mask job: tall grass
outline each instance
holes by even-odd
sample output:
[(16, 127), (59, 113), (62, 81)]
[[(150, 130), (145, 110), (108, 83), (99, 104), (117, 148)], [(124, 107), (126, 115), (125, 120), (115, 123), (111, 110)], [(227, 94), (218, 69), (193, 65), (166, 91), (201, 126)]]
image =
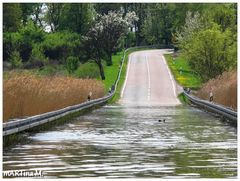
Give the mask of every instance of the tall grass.
[(104, 86), (100, 81), (88, 79), (78, 79), (70, 77), (66, 77), (56, 76), (48, 77), (38, 76), (29, 72), (27, 73), (21, 72), (23, 73), (10, 72), (5, 78), (3, 82), (3, 120), (6, 121), (12, 118), (17, 118), (39, 114), (55, 110), (86, 101), (88, 94), (91, 90), (93, 99), (101, 97), (104, 95)]
[(220, 76), (214, 79), (212, 79), (205, 83), (201, 89), (197, 92), (197, 96), (203, 99), (209, 100), (209, 95), (212, 88), (213, 96), (213, 102), (223, 105), (228, 106), (226, 107), (231, 107), (236, 110), (237, 108), (237, 71), (235, 70), (236, 71), (225, 72)]

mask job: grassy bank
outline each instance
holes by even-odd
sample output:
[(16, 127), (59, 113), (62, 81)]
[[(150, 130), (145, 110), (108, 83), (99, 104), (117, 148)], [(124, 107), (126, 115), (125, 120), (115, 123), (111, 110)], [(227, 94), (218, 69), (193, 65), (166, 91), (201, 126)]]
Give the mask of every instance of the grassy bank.
[(193, 72), (188, 63), (183, 57), (179, 56), (177, 58), (173, 58), (173, 55), (167, 54), (169, 55), (165, 55), (168, 65), (170, 68), (175, 78), (175, 79), (178, 83), (180, 85), (184, 87), (188, 87), (192, 89), (196, 89), (200, 88), (202, 83), (201, 80), (200, 76)]
[(86, 101), (88, 93), (92, 91), (92, 95), (93, 99), (101, 97), (104, 95), (104, 88), (101, 82), (96, 80), (86, 79), (77, 79), (72, 77), (54, 76), (51, 77), (47, 76), (38, 76), (29, 72), (23, 72), (9, 72), (5, 78), (3, 82), (3, 119), (4, 121), (8, 120), (12, 118), (16, 118), (35, 115), (55, 110), (66, 107), (72, 105), (81, 103)]

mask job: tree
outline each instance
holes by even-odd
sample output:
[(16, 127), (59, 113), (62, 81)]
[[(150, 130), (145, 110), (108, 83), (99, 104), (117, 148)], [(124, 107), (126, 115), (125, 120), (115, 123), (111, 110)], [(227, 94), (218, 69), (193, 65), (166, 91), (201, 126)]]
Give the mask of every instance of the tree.
[(44, 21), (43, 23), (44, 15), (43, 11), (45, 4), (43, 3), (37, 3), (36, 6), (32, 7), (35, 9), (33, 9), (32, 18), (31, 18), (34, 23), (36, 27), (38, 26), (42, 28), (44, 28)]
[(65, 4), (57, 3), (47, 3), (47, 12), (45, 18), (46, 22), (48, 23), (51, 28), (51, 32), (57, 31), (59, 27), (60, 23), (61, 16), (64, 5)]
[(162, 44), (169, 45), (172, 41), (172, 34), (174, 30), (173, 28), (174, 20), (175, 5), (163, 3), (155, 5), (155, 7), (151, 7), (144, 22), (143, 27), (143, 31), (142, 29), (143, 34), (148, 42), (148, 43), (155, 44)]
[(103, 58), (107, 58), (106, 63), (107, 61), (107, 65), (112, 65), (112, 53), (114, 48), (117, 44), (120, 38), (127, 33), (129, 27), (133, 25), (133, 22), (138, 20), (134, 12), (130, 12), (126, 14), (125, 18), (122, 18), (123, 14), (119, 12), (114, 12), (110, 11), (107, 15), (99, 15), (99, 19), (98, 20), (91, 29), (90, 29), (85, 38), (85, 49), (90, 57), (92, 59), (93, 59), (98, 66), (102, 80), (105, 80), (104, 69), (103, 70), (102, 60)]
[(94, 3), (94, 8), (98, 14), (105, 15), (103, 14), (108, 14), (109, 11), (120, 11), (122, 6), (120, 3), (96, 3), (95, 5)]
[(127, 13), (125, 17), (123, 19), (123, 14), (119, 12), (114, 12), (110, 11), (107, 15), (103, 15), (99, 17), (100, 21), (95, 25), (102, 27), (102, 36), (104, 40), (104, 42), (102, 42), (102, 45), (107, 56), (107, 60), (106, 61), (108, 66), (112, 65), (112, 54), (117, 45), (120, 38), (128, 32), (128, 28), (132, 26), (133, 26), (134, 22), (138, 20), (137, 16), (136, 16), (135, 12), (131, 12)]
[(217, 26), (211, 29), (202, 30), (194, 34), (194, 35), (185, 47), (184, 52), (185, 56), (189, 62), (190, 66), (198, 73), (199, 73), (203, 80), (207, 80), (215, 77), (220, 74), (221, 74), (225, 71), (229, 70), (230, 67), (235, 67), (237, 58), (234, 51), (232, 51), (233, 47), (234, 47), (234, 43), (231, 39), (231, 34), (229, 31), (221, 32)]
[(3, 3), (3, 31), (5, 32), (7, 31), (11, 32), (15, 32), (19, 29), (21, 25), (21, 21), (22, 11), (19, 3)]
[(105, 53), (102, 47), (103, 40), (102, 33), (102, 27), (100, 26), (94, 26), (89, 30), (87, 34), (84, 38), (84, 48), (86, 52), (90, 59), (93, 59), (96, 64), (97, 64), (99, 68), (99, 72), (102, 80), (105, 80), (105, 76), (104, 69), (102, 63), (102, 59), (105, 55)]
[(93, 5), (88, 3), (65, 3), (62, 7), (61, 13), (60, 16), (58, 30), (67, 30), (72, 32), (76, 32), (82, 35), (86, 34), (86, 33), (89, 29), (94, 19), (94, 12)]
[(137, 17), (139, 17), (139, 20), (135, 22), (134, 21), (134, 25), (136, 40), (136, 46), (137, 46), (141, 45), (144, 41), (143, 26), (143, 25), (145, 21), (146, 16), (147, 18), (147, 14), (152, 5), (151, 4), (143, 3), (134, 3), (125, 8), (129, 11), (133, 11), (135, 12)]
[(204, 26), (201, 20), (199, 12), (193, 13), (189, 11), (186, 14), (185, 24), (186, 25), (182, 26), (181, 31), (177, 31), (175, 35), (175, 42), (180, 48), (184, 49), (184, 46), (190, 41), (194, 34), (195, 33), (203, 29), (203, 25)]
[(31, 15), (35, 14), (34, 13), (35, 8), (39, 5), (36, 3), (21, 3), (20, 6), (21, 4), (22, 15), (22, 19), (24, 27), (31, 18)]

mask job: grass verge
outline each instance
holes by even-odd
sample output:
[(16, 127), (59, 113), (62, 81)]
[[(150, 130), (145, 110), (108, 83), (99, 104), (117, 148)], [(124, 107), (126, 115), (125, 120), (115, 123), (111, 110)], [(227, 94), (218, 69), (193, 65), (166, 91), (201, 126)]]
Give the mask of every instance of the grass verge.
[(119, 52), (115, 55), (112, 56), (112, 60), (113, 64), (110, 66), (108, 66), (104, 65), (104, 70), (106, 79), (101, 81), (103, 82), (105, 89), (105, 93), (107, 93), (109, 89), (113, 84), (114, 86), (115, 81), (116, 81), (121, 64), (121, 61), (123, 57), (124, 53), (124, 51), (120, 51), (122, 52)]
[(193, 72), (188, 63), (183, 57), (179, 56), (178, 57), (174, 59), (172, 55), (168, 54), (169, 55), (164, 55), (171, 70), (174, 76), (176, 81), (183, 87), (188, 87), (192, 89), (198, 89), (201, 87), (202, 83), (200, 76)]

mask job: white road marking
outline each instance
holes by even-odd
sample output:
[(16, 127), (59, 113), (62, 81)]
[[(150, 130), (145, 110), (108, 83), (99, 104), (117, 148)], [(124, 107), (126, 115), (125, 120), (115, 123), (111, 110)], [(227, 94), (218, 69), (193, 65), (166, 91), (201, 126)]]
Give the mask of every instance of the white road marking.
[(129, 58), (127, 68), (128, 66), (126, 76), (123, 87), (121, 93), (121, 99), (123, 96), (126, 85), (128, 77), (130, 67), (131, 63), (131, 60), (133, 55), (130, 55)]
[(162, 58), (164, 62), (164, 63), (166, 66), (168, 73), (169, 74), (173, 89), (174, 95), (178, 103), (180, 103), (178, 99), (177, 100), (176, 89), (175, 84), (173, 80), (172, 75), (167, 64), (164, 56), (162, 54)]
[(147, 57), (147, 55), (145, 55), (145, 58), (147, 65), (148, 79), (148, 96), (147, 94), (148, 102), (150, 100), (151, 92), (151, 83), (150, 74), (149, 65)]

